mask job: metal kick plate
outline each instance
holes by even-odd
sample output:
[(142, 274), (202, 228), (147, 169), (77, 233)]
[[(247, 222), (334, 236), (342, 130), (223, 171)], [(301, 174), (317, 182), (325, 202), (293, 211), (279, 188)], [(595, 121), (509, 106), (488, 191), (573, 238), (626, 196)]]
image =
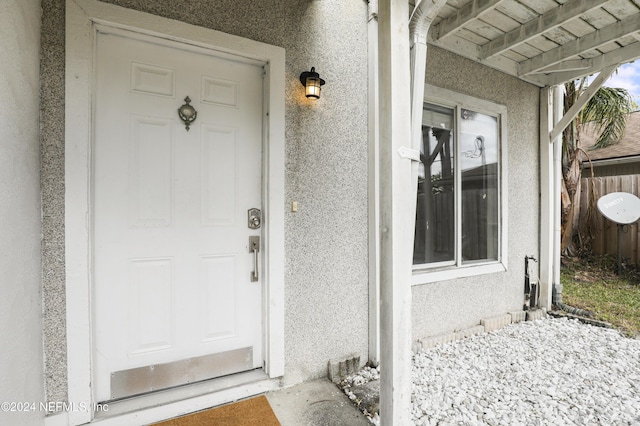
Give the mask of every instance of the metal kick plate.
[(163, 364), (159, 364), (119, 371), (111, 373), (111, 399), (119, 399), (177, 386), (201, 381), (253, 369), (253, 347), (247, 347), (225, 352), (186, 359)]

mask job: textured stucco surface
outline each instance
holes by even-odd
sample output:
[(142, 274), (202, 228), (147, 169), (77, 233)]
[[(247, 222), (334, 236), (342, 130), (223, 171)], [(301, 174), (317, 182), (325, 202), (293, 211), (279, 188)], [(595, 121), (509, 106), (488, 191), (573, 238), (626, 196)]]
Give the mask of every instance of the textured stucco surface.
[[(367, 290), (368, 286), (367, 241), (367, 111), (366, 78), (367, 72), (366, 1), (291, 0), (191, 2), (130, 0), (110, 0), (106, 2), (283, 47), (286, 51), (286, 115), (285, 322), (285, 383), (293, 383), (326, 375), (327, 360), (352, 354), (367, 358)], [(42, 139), (44, 224), (44, 300), (46, 384), (48, 401), (66, 400), (66, 362), (64, 256), (64, 0), (43, 0), (43, 26), (48, 32), (43, 38), (43, 135)], [(302, 96), (299, 74), (313, 66), (326, 81), (320, 101), (312, 102)], [(298, 201), (298, 213), (291, 213), (291, 201)]]
[[(343, 2), (336, 0), (293, 0), (190, 2), (130, 0), (107, 0), (110, 3), (280, 46), (286, 49), (286, 117), (285, 260), (285, 385), (325, 375), (327, 360), (352, 354), (367, 360), (368, 263), (367, 258), (367, 76), (366, 1)], [(413, 339), (474, 326), (482, 319), (522, 308), (523, 256), (538, 253), (538, 88), (430, 46), (426, 81), (431, 84), (508, 106), (508, 113), (509, 232), (508, 272), (413, 286)], [(66, 400), (66, 364), (64, 248), (64, 0), (43, 0), (42, 75), (42, 187), (44, 228), (43, 271), (46, 390), (49, 402)], [(326, 81), (320, 101), (312, 102), (303, 98), (298, 76), (313, 65)], [(290, 202), (298, 201), (298, 212), (291, 212)]]
[[(41, 240), (38, 136), (40, 0), (9, 0), (0, 2), (0, 39), (3, 43), (0, 53), (0, 159), (0, 343), (2, 358), (0, 365), (0, 402), (31, 402), (38, 404), (44, 400), (43, 382), (40, 268), (40, 244)], [(0, 425), (43, 425), (44, 411), (7, 412), (2, 410), (0, 414)]]
[[(285, 312), (287, 367), (286, 382), (296, 382), (308, 377), (326, 375), (326, 361), (354, 353), (367, 360), (368, 319), (366, 314), (368, 305), (367, 168), (367, 79), (366, 10), (366, 2), (303, 1), (290, 9), (291, 26), (287, 33), (296, 36), (286, 44), (288, 69), (286, 146), (287, 156), (286, 201), (298, 201), (298, 213), (289, 213), (286, 222), (286, 308)], [(300, 90), (299, 72), (314, 66), (327, 83), (323, 88), (323, 95), (319, 102), (307, 101)]]
[(41, 122), (41, 133), (40, 140), (43, 237), (42, 252), (43, 259), (42, 272), (44, 350), (46, 394), (47, 401), (67, 401), (67, 379), (65, 298), (64, 229), (64, 128), (65, 124), (64, 107), (64, 59), (65, 55), (64, 36), (65, 17), (64, 0), (42, 0), (43, 11), (41, 45), (41, 104), (40, 108)]
[(433, 85), (507, 106), (507, 138), (508, 200), (507, 210), (508, 222), (507, 272), (490, 274), (413, 286), (413, 335), (414, 339), (467, 328), (479, 324), (482, 319), (522, 309), (524, 286), (524, 255), (536, 255), (539, 251), (539, 119), (539, 88), (434, 47), (429, 47), (426, 82)]

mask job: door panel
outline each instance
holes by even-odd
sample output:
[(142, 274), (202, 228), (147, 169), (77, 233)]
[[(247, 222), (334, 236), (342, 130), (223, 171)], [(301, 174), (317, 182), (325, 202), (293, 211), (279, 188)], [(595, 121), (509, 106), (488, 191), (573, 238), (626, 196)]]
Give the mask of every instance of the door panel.
[[(138, 312), (132, 312), (129, 320), (130, 350), (130, 355), (137, 355), (171, 348), (174, 340), (170, 321), (173, 316), (173, 294), (174, 287), (172, 259), (130, 259), (128, 267), (128, 282), (133, 306), (139, 307)], [(153, 300), (153, 303), (144, 303), (149, 300)]]
[(202, 330), (202, 341), (211, 341), (232, 338), (238, 335), (238, 325), (232, 319), (237, 318), (236, 305), (240, 302), (236, 287), (224, 285), (225, 282), (235, 282), (237, 278), (237, 255), (222, 255), (220, 256), (207, 256), (202, 258), (201, 271), (202, 275), (201, 279), (202, 309), (204, 313), (204, 320)]
[[(105, 401), (138, 393), (168, 387), (262, 366), (262, 282), (250, 282), (254, 258), (249, 249), (249, 236), (259, 236), (261, 231), (247, 228), (246, 210), (262, 206), (262, 68), (226, 57), (116, 35), (99, 33), (97, 41), (95, 109), (95, 139), (93, 149), (93, 241), (94, 387), (97, 401)], [(199, 115), (188, 131), (176, 113), (187, 95)], [(149, 376), (149, 385), (126, 388), (126, 383), (142, 376)], [(194, 370), (176, 378), (157, 377), (161, 373), (188, 370), (192, 364)], [(234, 363), (233, 358), (250, 358)]]
[(171, 130), (173, 126), (171, 120), (133, 116), (131, 122), (132, 131), (129, 177), (128, 203), (130, 207), (130, 224), (134, 227), (166, 227), (172, 225), (173, 215), (174, 195), (173, 191), (174, 173), (173, 155), (174, 143)]
[(237, 176), (239, 156), (236, 130), (232, 128), (203, 126), (202, 157), (202, 218), (203, 224), (214, 226), (233, 226), (240, 218), (236, 216), (237, 208), (237, 187), (239, 176)]

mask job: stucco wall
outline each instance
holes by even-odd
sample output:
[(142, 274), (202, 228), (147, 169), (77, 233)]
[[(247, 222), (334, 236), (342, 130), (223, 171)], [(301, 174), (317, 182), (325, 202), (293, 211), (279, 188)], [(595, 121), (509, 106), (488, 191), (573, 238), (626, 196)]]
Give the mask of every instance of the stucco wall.
[(41, 153), (42, 226), (43, 230), (42, 254), (43, 332), (45, 375), (45, 389), (47, 401), (66, 401), (67, 395), (66, 389), (67, 379), (65, 298), (64, 229), (64, 129), (65, 124), (64, 109), (64, 59), (65, 55), (64, 44), (64, 0), (42, 0), (41, 73)]
[[(366, 1), (312, 0), (223, 0), (212, 2), (192, 2), (129, 0), (110, 0), (106, 2), (272, 44), (286, 48), (286, 136), (285, 301), (286, 384), (326, 375), (326, 360), (355, 353), (365, 360), (367, 356), (367, 280), (367, 78)], [(43, 27), (48, 33), (43, 39), (43, 84), (48, 88), (43, 97), (43, 109), (46, 113), (43, 126), (43, 191), (45, 239), (44, 289), (46, 384), (48, 401), (66, 400), (66, 356), (64, 275), (64, 0), (43, 0)], [(312, 102), (302, 96), (299, 74), (313, 66), (326, 81), (320, 101)], [(298, 213), (291, 212), (291, 201), (298, 201)]]
[(414, 339), (467, 328), (479, 324), (481, 319), (522, 309), (524, 298), (524, 256), (537, 255), (539, 251), (539, 106), (539, 88), (435, 47), (430, 46), (428, 52), (426, 81), (430, 84), (507, 106), (507, 163), (503, 165), (508, 171), (508, 198), (507, 213), (508, 217), (507, 272), (497, 273), (413, 286), (413, 333)]
[[(40, 222), (39, 161), (38, 137), (39, 123), (39, 88), (40, 0), (8, 0), (0, 3), (0, 39), (3, 43), (0, 52), (0, 159), (0, 344), (2, 355), (0, 366), (0, 401), (20, 403), (28, 402), (38, 404), (43, 401), (42, 337), (41, 333), (40, 250), (41, 233)], [(37, 410), (22, 412), (6, 412), (0, 409), (0, 424), (23, 425), (43, 425), (44, 412)]]

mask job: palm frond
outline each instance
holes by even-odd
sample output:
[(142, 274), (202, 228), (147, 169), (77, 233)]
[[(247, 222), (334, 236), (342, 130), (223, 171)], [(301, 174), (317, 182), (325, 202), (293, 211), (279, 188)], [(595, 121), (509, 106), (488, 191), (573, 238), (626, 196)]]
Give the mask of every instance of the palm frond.
[(623, 137), (627, 119), (629, 113), (633, 111), (633, 101), (631, 96), (626, 89), (618, 88), (612, 88), (603, 86), (596, 93), (587, 103), (579, 115), (581, 123), (592, 122), (594, 125), (594, 131), (600, 134), (593, 148), (602, 148), (618, 142)]

